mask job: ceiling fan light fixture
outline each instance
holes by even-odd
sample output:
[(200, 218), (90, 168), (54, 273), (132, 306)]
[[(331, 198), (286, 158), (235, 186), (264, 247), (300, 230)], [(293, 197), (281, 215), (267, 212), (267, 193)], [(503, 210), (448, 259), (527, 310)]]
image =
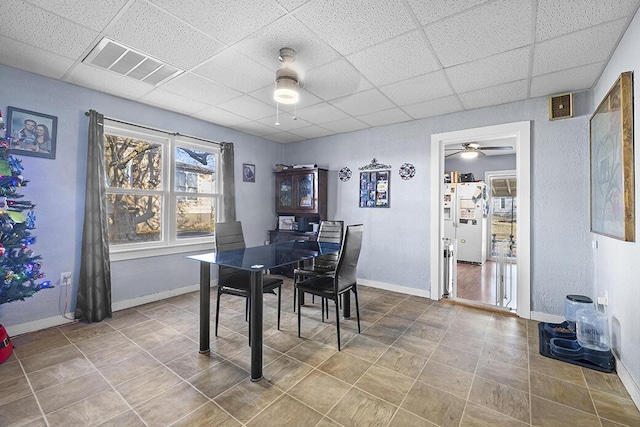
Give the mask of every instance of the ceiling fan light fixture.
[(471, 150), (466, 149), (460, 153), (460, 156), (464, 159), (472, 159), (478, 157), (479, 155), (478, 151), (474, 149), (469, 149)]
[(276, 83), (274, 93), (274, 100), (279, 103), (284, 104), (296, 104), (299, 100), (299, 82), (297, 73), (293, 70), (288, 68), (282, 68), (276, 72)]

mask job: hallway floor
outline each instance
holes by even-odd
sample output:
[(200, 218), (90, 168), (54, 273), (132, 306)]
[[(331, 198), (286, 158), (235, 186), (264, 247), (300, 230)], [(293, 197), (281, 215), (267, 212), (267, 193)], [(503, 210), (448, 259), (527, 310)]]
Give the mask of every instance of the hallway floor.
[[(298, 338), (290, 278), (284, 285), (281, 331), (275, 329), (277, 297), (265, 294), (264, 380), (254, 383), (249, 380), (249, 351), (243, 299), (223, 294), (219, 337), (212, 337), (210, 355), (198, 354), (198, 293), (192, 293), (114, 313), (113, 318), (94, 324), (77, 323), (14, 337), (15, 354), (0, 367), (0, 425), (5, 426), (294, 426), (588, 426), (607, 427), (640, 425), (640, 414), (616, 374), (606, 374), (553, 360), (538, 354), (537, 323), (453, 304), (360, 286), (362, 334), (357, 335), (355, 319), (341, 321), (343, 351), (337, 352), (333, 305), (328, 322), (320, 322), (319, 300), (302, 308), (302, 338)], [(215, 308), (215, 290), (212, 294), (212, 320)]]

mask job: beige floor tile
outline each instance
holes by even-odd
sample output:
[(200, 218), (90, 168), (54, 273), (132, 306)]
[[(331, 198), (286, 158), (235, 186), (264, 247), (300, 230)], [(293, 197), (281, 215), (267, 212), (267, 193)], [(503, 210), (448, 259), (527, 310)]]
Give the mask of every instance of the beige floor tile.
[(362, 391), (358, 390), (354, 388), (349, 391), (336, 405), (328, 414), (328, 417), (336, 421), (346, 427), (355, 426), (367, 426), (374, 427), (381, 426), (386, 426), (391, 420), (396, 411), (397, 407), (391, 404)]
[(484, 333), (479, 338), (475, 338), (459, 334), (456, 329), (450, 328), (441, 339), (440, 344), (454, 349), (463, 351), (470, 354), (479, 355), (482, 351), (484, 340)]
[(409, 335), (405, 333), (393, 343), (393, 347), (402, 350), (406, 351), (425, 358), (429, 358), (437, 346), (437, 342), (432, 341), (427, 339), (412, 335)]
[(544, 399), (535, 396), (531, 396), (531, 426), (558, 427), (574, 426), (587, 427), (596, 427), (600, 426), (600, 422), (596, 416)]
[(529, 371), (513, 365), (490, 359), (481, 359), (478, 364), (475, 374), (481, 377), (529, 393)]
[(469, 319), (461, 318), (459, 315), (451, 324), (448, 330), (448, 333), (454, 333), (459, 336), (463, 336), (468, 337), (475, 340), (484, 340), (488, 329), (487, 322), (479, 322), (475, 319)]
[(479, 356), (455, 349), (440, 344), (434, 351), (430, 359), (466, 372), (474, 373), (479, 360)]
[(372, 363), (350, 355), (343, 351), (335, 354), (317, 368), (322, 371), (350, 384), (355, 383), (369, 367)]
[(158, 368), (161, 364), (155, 359), (145, 353), (141, 353), (129, 358), (121, 361), (116, 364), (101, 368), (99, 370), (113, 387), (124, 382), (130, 380), (151, 370)]
[(339, 427), (341, 426), (337, 423), (326, 417), (324, 417), (314, 426), (317, 427)]
[(145, 422), (148, 425), (168, 425), (182, 418), (195, 410), (207, 402), (207, 398), (201, 394), (187, 383), (182, 382), (173, 387), (137, 406), (133, 408)]
[(32, 387), (36, 391), (67, 381), (74, 379), (95, 371), (94, 366), (87, 360), (83, 358), (77, 358), (61, 363), (56, 365), (27, 374)]
[(49, 413), (70, 405), (107, 390), (111, 390), (109, 383), (97, 372), (93, 372), (86, 375), (53, 386), (36, 392), (36, 395), (44, 412)]
[(84, 357), (74, 345), (67, 345), (67, 346), (44, 352), (28, 357), (20, 357), (20, 360), (26, 373), (29, 373), (56, 365), (65, 362), (75, 359), (82, 358)]
[[(250, 372), (251, 370), (251, 349), (249, 346), (245, 346), (239, 351), (234, 354), (227, 359), (233, 363)], [(263, 347), (262, 357), (263, 361), (263, 366), (267, 365), (275, 360), (283, 354), (279, 352), (268, 347)]]
[(290, 332), (286, 331), (278, 331), (265, 338), (264, 339), (264, 345), (269, 347), (282, 353), (285, 353), (300, 344), (303, 340), (297, 337), (297, 333)]
[(320, 413), (287, 395), (284, 395), (250, 421), (246, 426), (267, 427), (286, 427), (313, 426), (317, 424), (323, 417)]
[(384, 367), (411, 378), (416, 378), (426, 363), (427, 362), (427, 358), (416, 355), (407, 351), (390, 347), (375, 363), (376, 365)]
[(389, 311), (389, 315), (407, 320), (413, 322), (421, 315), (426, 311), (427, 307), (425, 304), (419, 303), (414, 302), (410, 300), (405, 300)]
[(42, 414), (38, 406), (38, 404), (33, 394), (28, 395), (0, 406), (0, 417), (3, 425), (10, 426), (21, 426), (26, 425), (31, 422), (36, 422), (42, 418)]
[(237, 366), (226, 361), (224, 361), (203, 372), (188, 380), (190, 383), (204, 394), (211, 399), (219, 395), (238, 383), (250, 376), (249, 372)]
[(365, 373), (355, 384), (354, 386), (395, 405), (399, 405), (413, 384), (413, 379), (407, 377), (385, 368), (373, 365)]
[(24, 376), (10, 378), (5, 381), (0, 382), (0, 406), (24, 397), (32, 393), (28, 383), (27, 378)]
[(164, 366), (159, 367), (118, 385), (115, 388), (130, 406), (136, 406), (173, 387), (181, 382), (181, 378)]
[(222, 357), (213, 352), (201, 353), (197, 351), (191, 351), (182, 357), (174, 360), (165, 365), (183, 379), (188, 379), (214, 366), (222, 361)]
[(212, 426), (221, 427), (238, 427), (242, 425), (239, 422), (231, 417), (230, 415), (213, 402), (208, 402), (187, 416), (176, 422), (172, 427), (208, 427)]
[(20, 364), (16, 359), (7, 359), (4, 363), (0, 364), (0, 383), (12, 379), (22, 377), (25, 375)]
[(461, 419), (465, 405), (465, 400), (434, 387), (418, 381), (413, 386), (401, 406), (402, 409), (409, 411), (440, 426), (458, 426)]
[(431, 341), (438, 342), (445, 336), (446, 330), (439, 327), (428, 324), (418, 321), (417, 321), (409, 327), (405, 333), (405, 335), (411, 335), (422, 338), (427, 339)]
[(113, 313), (111, 318), (105, 319), (105, 320), (113, 329), (120, 330), (149, 320), (150, 318), (136, 309), (132, 308), (127, 310), (118, 311)]
[(526, 350), (522, 350), (499, 344), (494, 344), (486, 343), (483, 349), (481, 357), (484, 359), (494, 360), (513, 365), (527, 370), (529, 366), (528, 354)]
[(470, 402), (468, 402), (466, 406), (460, 427), (524, 427), (529, 425), (528, 421), (525, 423), (500, 413)]
[[(412, 321), (407, 321), (407, 319), (401, 317), (395, 316), (389, 313), (377, 320), (375, 324), (386, 328), (391, 329), (401, 334), (405, 332), (412, 323)], [(394, 310), (398, 309), (398, 305)]]
[(285, 391), (297, 383), (311, 371), (314, 368), (295, 359), (284, 355), (283, 355), (266, 366), (263, 371), (265, 379), (270, 383)]
[(104, 322), (100, 322), (89, 325), (85, 328), (79, 329), (75, 331), (68, 333), (65, 332), (65, 334), (70, 341), (74, 343), (78, 343), (86, 340), (95, 338), (104, 335), (108, 334), (113, 332), (114, 330), (108, 323)]
[(640, 426), (640, 413), (638, 409), (634, 404), (632, 400), (610, 394), (592, 390), (591, 394), (596, 407), (597, 412), (600, 417), (623, 424), (631, 426)]
[(267, 381), (252, 382), (249, 378), (247, 378), (215, 398), (214, 401), (216, 403), (238, 420), (243, 423), (247, 422), (270, 404), (283, 395), (283, 391)]
[(14, 352), (16, 357), (22, 360), (30, 356), (36, 355), (70, 345), (71, 341), (65, 336), (58, 331), (55, 333), (51, 333), (44, 335), (39, 339), (35, 339), (30, 341), (26, 338), (24, 339), (25, 343), (21, 345), (19, 338), (13, 339), (14, 345)]
[(132, 410), (128, 410), (101, 424), (97, 427), (146, 427), (146, 425), (138, 415)]
[(469, 400), (483, 406), (524, 422), (528, 422), (530, 418), (530, 412), (529, 397), (528, 393), (517, 390), (479, 377), (475, 377), (469, 397)]
[(140, 322), (127, 327), (121, 329), (120, 332), (122, 333), (130, 339), (133, 340), (150, 333), (156, 332), (166, 327), (159, 322), (153, 319), (144, 322)]
[(300, 344), (287, 352), (286, 354), (294, 358), (311, 366), (316, 367), (325, 361), (330, 357), (337, 352), (337, 348), (318, 342), (311, 340), (305, 340)]
[(132, 357), (146, 354), (144, 350), (134, 343), (126, 338), (125, 339), (126, 341), (117, 346), (110, 346), (99, 352), (94, 352), (87, 355), (87, 359), (92, 362), (97, 369), (101, 369), (112, 366)]
[(414, 414), (406, 411), (402, 409), (399, 409), (394, 416), (388, 427), (436, 427), (437, 425)]
[(124, 401), (119, 397), (115, 391), (109, 389), (47, 415), (48, 422), (51, 427), (76, 427), (74, 426), (83, 427), (97, 425), (106, 421), (112, 418), (114, 414), (118, 414), (125, 411), (129, 408)]
[(80, 351), (86, 355), (93, 355), (96, 353), (103, 353), (112, 350), (117, 351), (121, 349), (123, 345), (130, 344), (130, 340), (118, 331), (113, 331), (115, 332), (108, 333), (95, 338), (82, 341), (75, 344)]
[(582, 371), (589, 388), (592, 389), (611, 394), (628, 399), (631, 398), (628, 393), (619, 377), (613, 373), (606, 373), (600, 372), (590, 369), (583, 368)]
[(342, 352), (355, 356), (373, 363), (390, 347), (387, 345), (361, 335), (354, 338), (343, 346)]
[(341, 381), (318, 370), (315, 370), (289, 390), (287, 393), (311, 407), (322, 414), (326, 414), (347, 392), (351, 387), (350, 385)]
[(570, 382), (582, 386), (586, 386), (584, 376), (580, 367), (568, 363), (542, 356), (538, 354), (530, 353), (529, 356), (529, 364), (530, 370)]
[(420, 381), (448, 392), (466, 400), (473, 380), (473, 375), (469, 373), (453, 368), (432, 360), (427, 363), (425, 367), (417, 378)]
[(390, 329), (382, 326), (376, 323), (370, 326), (362, 332), (362, 335), (380, 342), (386, 345), (391, 345), (402, 335), (401, 331)]
[(531, 372), (531, 394), (589, 413), (595, 414), (595, 409), (591, 397), (587, 388), (575, 384), (542, 374), (535, 372)]

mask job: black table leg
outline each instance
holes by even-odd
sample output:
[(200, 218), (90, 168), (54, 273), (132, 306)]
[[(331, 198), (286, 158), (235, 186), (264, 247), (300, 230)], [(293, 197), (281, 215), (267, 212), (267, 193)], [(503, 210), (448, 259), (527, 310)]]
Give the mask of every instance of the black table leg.
[(200, 264), (200, 349), (200, 353), (206, 353), (210, 351), (210, 266), (211, 266), (209, 262), (201, 261)]
[(342, 293), (343, 299), (343, 316), (346, 320), (350, 318), (350, 291), (349, 291)]
[(260, 381), (263, 377), (262, 371), (263, 357), (263, 297), (262, 274), (262, 270), (251, 270), (251, 296), (250, 319), (250, 331), (251, 335), (250, 339), (251, 353), (251, 374), (250, 379), (255, 382)]

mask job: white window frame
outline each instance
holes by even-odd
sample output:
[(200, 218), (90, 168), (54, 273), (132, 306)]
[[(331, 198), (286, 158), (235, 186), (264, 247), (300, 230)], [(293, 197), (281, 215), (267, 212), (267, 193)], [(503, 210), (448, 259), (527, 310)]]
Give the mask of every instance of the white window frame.
[[(213, 236), (178, 238), (177, 233), (177, 207), (176, 202), (180, 196), (192, 197), (196, 196), (213, 197), (216, 217), (221, 210), (223, 201), (221, 181), (219, 173), (220, 168), (220, 147), (214, 144), (185, 136), (172, 134), (165, 132), (148, 129), (109, 120), (105, 118), (104, 125), (104, 133), (118, 135), (156, 143), (162, 145), (162, 190), (140, 190), (141, 194), (156, 194), (161, 197), (162, 212), (160, 213), (162, 222), (161, 239), (157, 242), (147, 242), (110, 245), (110, 261), (117, 261), (151, 257), (206, 250), (213, 250)], [(175, 158), (175, 152), (177, 147), (181, 147), (214, 152), (216, 157), (216, 172), (214, 193), (204, 193), (182, 192), (176, 190), (175, 179), (176, 175)], [(115, 188), (107, 187), (107, 194), (120, 193), (135, 194), (136, 190), (121, 191)]]

